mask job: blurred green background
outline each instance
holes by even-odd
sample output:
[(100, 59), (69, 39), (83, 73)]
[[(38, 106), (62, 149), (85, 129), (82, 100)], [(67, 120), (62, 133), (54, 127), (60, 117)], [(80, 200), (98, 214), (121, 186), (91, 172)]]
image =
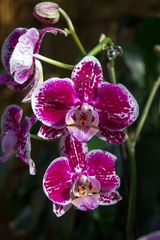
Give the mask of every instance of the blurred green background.
[[(116, 205), (108, 207), (100, 207), (96, 210), (92, 212), (82, 212), (72, 209), (66, 215), (61, 218), (56, 218), (52, 212), (52, 204), (43, 193), (42, 186), (42, 179), (45, 169), (53, 159), (59, 156), (58, 141), (54, 142), (40, 142), (32, 139), (32, 157), (36, 163), (37, 167), (37, 176), (29, 176), (28, 171), (21, 162), (16, 159), (12, 159), (7, 163), (0, 166), (0, 239), (9, 240), (33, 240), (70, 240), (74, 239), (89, 240), (125, 240), (125, 227), (127, 208), (128, 195), (123, 172), (122, 163), (126, 166), (127, 172), (129, 176), (128, 163), (127, 158), (122, 158), (120, 153), (124, 152), (124, 146), (114, 146), (106, 143), (94, 138), (89, 144), (89, 149), (96, 149), (101, 148), (109, 151), (118, 156), (116, 167), (121, 180), (120, 193), (124, 199)], [(100, 34), (103, 33), (112, 38), (115, 43), (122, 46), (124, 53), (122, 57), (117, 58), (116, 63), (116, 72), (118, 81), (128, 87), (136, 98), (140, 106), (140, 113), (141, 113), (152, 85), (160, 73), (160, 53), (157, 53), (154, 48), (156, 44), (160, 44), (160, 0), (62, 0), (56, 1), (61, 7), (66, 10), (74, 22), (77, 32), (81, 39), (85, 47), (88, 51), (97, 44)], [(160, 91), (158, 91), (148, 118), (137, 146), (136, 154), (137, 162), (138, 179), (137, 190), (138, 188), (136, 211), (136, 233), (137, 237), (149, 232), (156, 230), (160, 230), (160, 95)], [(32, 10), (35, 4), (40, 1), (34, 0), (0, 0), (0, 45), (1, 47), (5, 38), (15, 27), (34, 27), (41, 28), (45, 26), (38, 22), (32, 15)], [(70, 37), (46, 35), (41, 49), (41, 53), (46, 56), (71, 64), (75, 64), (81, 57), (78, 50)], [(26, 115), (32, 112), (29, 104), (22, 105), (21, 102), (26, 93), (16, 93), (0, 85), (0, 113), (1, 115), (7, 105), (14, 103), (21, 105), (25, 110)], [(46, 80), (49, 76), (70, 77), (71, 72), (44, 64), (44, 71)], [(104, 66), (104, 74), (107, 77), (104, 61), (104, 53), (97, 56)], [(66, 27), (65, 21), (61, 18), (57, 25), (62, 28)], [(136, 123), (129, 130), (134, 132)], [(37, 131), (36, 127), (33, 132)]]

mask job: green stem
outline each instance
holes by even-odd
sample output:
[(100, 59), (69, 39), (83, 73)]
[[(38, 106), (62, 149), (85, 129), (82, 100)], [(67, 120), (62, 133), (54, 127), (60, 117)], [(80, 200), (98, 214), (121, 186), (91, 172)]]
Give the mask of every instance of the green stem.
[(135, 149), (131, 140), (129, 136), (126, 142), (127, 149), (128, 151), (130, 167), (130, 180), (129, 197), (128, 210), (127, 219), (126, 230), (127, 236), (127, 240), (135, 240), (134, 231), (135, 214), (136, 200), (136, 184), (137, 180), (136, 165), (135, 153)]
[(33, 56), (38, 59), (45, 62), (58, 67), (70, 70), (72, 70), (74, 66), (72, 65), (67, 64), (54, 60), (43, 56), (39, 54), (34, 54)]
[(135, 134), (134, 143), (135, 145), (139, 137), (145, 122), (147, 117), (152, 103), (154, 98), (157, 91), (160, 86), (160, 75), (153, 85), (152, 89), (151, 90), (150, 94), (145, 106), (142, 114), (137, 126), (137, 127)]
[(76, 33), (75, 29), (71, 20), (66, 12), (61, 8), (59, 8), (59, 11), (66, 21), (68, 25), (69, 31), (73, 39), (80, 51), (83, 55), (86, 55), (86, 52), (81, 42)]
[(108, 37), (105, 37), (102, 41), (91, 50), (87, 55), (88, 56), (95, 56), (96, 55), (106, 48), (107, 46), (111, 46), (113, 44), (112, 40)]
[(37, 136), (38, 135), (30, 134), (30, 137), (33, 139), (43, 141), (48, 141), (42, 138)]
[(110, 63), (111, 74), (112, 78), (112, 82), (115, 84), (117, 81), (116, 80), (115, 67), (115, 61), (113, 60), (111, 60)]
[(160, 75), (154, 83), (147, 101), (137, 127), (135, 134), (135, 138), (131, 141), (130, 136), (126, 142), (126, 145), (128, 150), (130, 165), (130, 184), (129, 203), (128, 208), (127, 223), (126, 228), (127, 236), (127, 240), (135, 240), (134, 233), (135, 212), (136, 202), (136, 185), (137, 179), (136, 168), (135, 149), (138, 138), (139, 137), (147, 117), (152, 103), (157, 91), (160, 86)]

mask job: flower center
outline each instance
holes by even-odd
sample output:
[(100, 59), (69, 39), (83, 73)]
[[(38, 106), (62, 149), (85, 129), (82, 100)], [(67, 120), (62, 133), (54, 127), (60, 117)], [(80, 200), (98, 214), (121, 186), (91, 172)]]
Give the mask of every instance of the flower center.
[(97, 180), (93, 179), (91, 179), (88, 177), (84, 175), (81, 175), (76, 181), (73, 187), (73, 191), (74, 197), (83, 197), (91, 194), (98, 193), (99, 191), (99, 183), (97, 183)]
[(96, 128), (98, 124), (99, 120), (97, 113), (93, 110), (93, 107), (86, 103), (83, 103), (82, 105), (74, 109), (72, 109), (67, 113), (66, 120), (66, 124), (69, 126), (87, 127), (91, 127), (91, 126)]

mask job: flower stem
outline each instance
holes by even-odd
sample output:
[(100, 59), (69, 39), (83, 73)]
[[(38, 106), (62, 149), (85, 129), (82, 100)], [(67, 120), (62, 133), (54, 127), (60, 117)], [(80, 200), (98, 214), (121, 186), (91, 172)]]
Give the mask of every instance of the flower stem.
[(115, 60), (110, 60), (110, 67), (111, 71), (112, 81), (115, 85), (117, 81), (116, 80), (115, 67)]
[(81, 42), (76, 33), (75, 29), (71, 20), (66, 12), (61, 8), (59, 8), (59, 11), (66, 21), (68, 25), (69, 31), (75, 43), (79, 49), (82, 54), (85, 55), (86, 55), (86, 52)]
[(32, 134), (30, 134), (30, 137), (33, 139), (43, 141), (48, 141), (36, 135)]
[(74, 66), (72, 65), (67, 64), (54, 60), (43, 56), (39, 54), (34, 54), (33, 56), (38, 59), (45, 62), (58, 67), (70, 70), (72, 70)]
[(94, 56), (101, 52), (102, 50), (106, 49), (107, 46), (111, 46), (113, 44), (112, 40), (108, 37), (105, 37), (102, 41), (91, 50), (87, 55), (88, 56)]
[(128, 152), (129, 159), (130, 165), (130, 182), (129, 195), (128, 212), (127, 217), (126, 232), (127, 236), (127, 240), (135, 240), (134, 231), (135, 214), (136, 198), (136, 185), (137, 179), (136, 166), (135, 151), (135, 147), (134, 147), (132, 142), (129, 136), (126, 142), (126, 144)]
[(152, 103), (154, 98), (157, 91), (160, 86), (160, 75), (154, 83), (152, 88), (148, 99), (145, 106), (142, 114), (137, 126), (137, 127), (135, 134), (134, 143), (135, 145), (139, 137), (145, 122), (147, 117)]

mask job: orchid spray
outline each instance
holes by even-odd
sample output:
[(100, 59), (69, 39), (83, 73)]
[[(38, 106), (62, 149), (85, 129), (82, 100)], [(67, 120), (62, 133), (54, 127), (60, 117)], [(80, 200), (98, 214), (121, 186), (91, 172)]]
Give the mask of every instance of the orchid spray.
[[(45, 24), (56, 24), (61, 17), (65, 18), (67, 25), (64, 30), (52, 26), (41, 29), (31, 28), (15, 28), (6, 39), (2, 47), (1, 58), (5, 73), (0, 75), (0, 83), (16, 91), (22, 91), (28, 89), (28, 93), (22, 101), (23, 103), (30, 102), (33, 113), (29, 117), (25, 116), (22, 122), (22, 117), (23, 109), (14, 104), (7, 107), (4, 112), (1, 119), (1, 139), (2, 153), (0, 157), (0, 162), (3, 163), (13, 156), (17, 157), (28, 166), (30, 174), (34, 175), (36, 172), (35, 164), (30, 156), (31, 146), (30, 138), (48, 141), (60, 138), (60, 150), (61, 154), (58, 158), (53, 160), (45, 171), (43, 179), (43, 191), (53, 204), (53, 212), (59, 217), (66, 213), (72, 206), (82, 211), (94, 210), (100, 205), (106, 206), (118, 203), (122, 198), (118, 190), (120, 183), (120, 179), (115, 170), (115, 161), (118, 157), (107, 151), (102, 151), (101, 149), (88, 151), (88, 141), (96, 136), (105, 141), (111, 144), (125, 144), (127, 151), (127, 158), (130, 165), (130, 173), (128, 207), (128, 211), (126, 227), (126, 232), (127, 240), (135, 240), (134, 230), (135, 216), (136, 190), (136, 163), (135, 156), (136, 144), (138, 140), (152, 103), (153, 99), (160, 84), (160, 77), (155, 83), (147, 100), (146, 105), (140, 117), (134, 134), (126, 129), (135, 122), (139, 114), (139, 107), (137, 101), (129, 90), (123, 85), (116, 82), (115, 65), (115, 59), (122, 54), (122, 50), (120, 46), (115, 45), (110, 38), (102, 35), (99, 42), (93, 49), (88, 52), (85, 50), (76, 32), (71, 20), (65, 11), (56, 4), (52, 2), (43, 2), (36, 5), (33, 12), (34, 16), (40, 21)], [(40, 49), (45, 33), (50, 33), (54, 35), (53, 37), (58, 39), (58, 35), (61, 34), (67, 37), (71, 36), (82, 57), (80, 61), (73, 65), (68, 64), (40, 55)], [(54, 76), (48, 79), (44, 79), (43, 72), (43, 62), (53, 65), (60, 68), (68, 69), (70, 73), (62, 78)], [(105, 51), (110, 72), (110, 81), (105, 81), (103, 75), (104, 70), (96, 55)], [(31, 128), (38, 122), (40, 123), (40, 127), (36, 135), (30, 134)]]

